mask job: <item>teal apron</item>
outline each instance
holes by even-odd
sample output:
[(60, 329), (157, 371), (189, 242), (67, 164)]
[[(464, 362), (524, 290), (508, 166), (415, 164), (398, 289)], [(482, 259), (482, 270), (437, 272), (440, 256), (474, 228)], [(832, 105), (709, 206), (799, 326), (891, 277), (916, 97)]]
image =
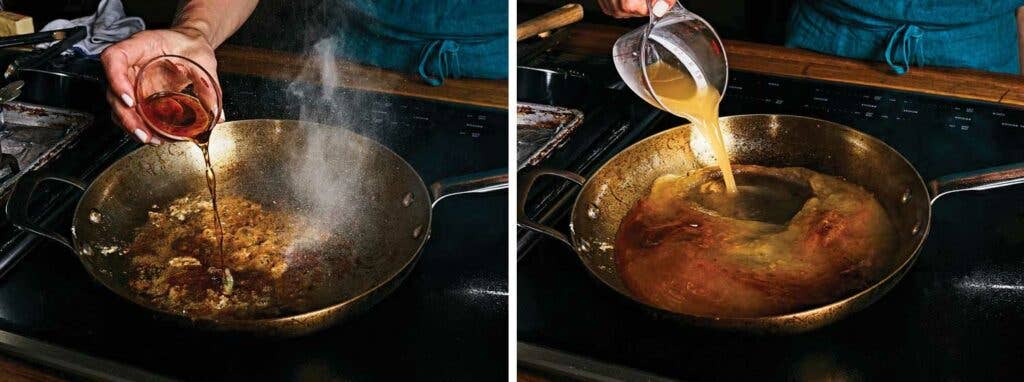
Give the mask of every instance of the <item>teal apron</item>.
[(958, 67), (1016, 74), (1020, 73), (1015, 11), (1024, 1), (997, 0), (975, 1), (951, 0), (802, 0), (795, 4), (790, 21), (786, 45), (846, 57), (884, 61), (898, 74), (905, 73), (911, 65)]
[(340, 24), (338, 53), (345, 58), (358, 62), (383, 68), (417, 74), (426, 82), (435, 86), (441, 86), (445, 79), (465, 77), (495, 79), (507, 78), (508, 52), (508, 5), (506, 1), (479, 0), (340, 0), (337, 7)]

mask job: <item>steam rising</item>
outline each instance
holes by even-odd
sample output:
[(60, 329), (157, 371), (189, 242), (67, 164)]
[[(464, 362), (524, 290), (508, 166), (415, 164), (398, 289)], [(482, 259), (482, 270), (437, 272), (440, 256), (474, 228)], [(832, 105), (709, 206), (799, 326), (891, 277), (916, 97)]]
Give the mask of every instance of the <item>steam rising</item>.
[[(305, 207), (316, 231), (300, 236), (305, 240), (299, 240), (291, 249), (314, 249), (323, 244), (319, 242), (319, 232), (345, 232), (343, 225), (361, 215), (358, 198), (367, 191), (360, 189), (361, 181), (365, 176), (370, 153), (343, 156), (355, 159), (339, 163), (339, 153), (363, 150), (360, 145), (341, 138), (333, 129), (342, 127), (324, 127), (318, 126), (305, 129), (307, 134), (303, 142), (296, 142), (298, 150), (292, 158), (290, 178), (294, 197)], [(331, 37), (316, 42), (309, 51), (302, 72), (287, 86), (287, 93), (291, 101), (299, 104), (299, 120), (337, 126), (344, 123), (338, 120), (354, 110), (359, 110), (361, 101), (350, 97), (342, 98), (335, 94), (342, 80), (336, 62), (337, 38)]]
[[(400, 143), (397, 139), (403, 131), (386, 129), (388, 116), (386, 105), (379, 104), (384, 98), (378, 93), (345, 90), (342, 85), (371, 82), (375, 85), (389, 88), (384, 76), (367, 76), (363, 78), (345, 78), (347, 72), (337, 63), (347, 50), (344, 30), (360, 26), (347, 24), (357, 22), (337, 13), (343, 11), (335, 1), (315, 1), (291, 4), (282, 12), (256, 8), (266, 18), (273, 17), (275, 21), (300, 27), (303, 60), (301, 70), (288, 82), (284, 93), (274, 93), (284, 105), (287, 118), (321, 125), (301, 129), (305, 135), (296, 139), (285, 161), (286, 174), (279, 174), (289, 181), (290, 195), (281, 195), (291, 201), (310, 222), (309, 232), (302, 232), (284, 253), (289, 264), (313, 257), (322, 261), (325, 256), (348, 255), (361, 272), (374, 272), (377, 263), (386, 261), (388, 256), (360, 256), (377, 250), (383, 243), (367, 242), (389, 228), (386, 219), (380, 219), (384, 203), (379, 201), (381, 190), (375, 188), (384, 181), (377, 172), (380, 162), (376, 152), (338, 132), (345, 129), (386, 145)], [(264, 28), (253, 34), (254, 38), (283, 50), (295, 50), (286, 36), (276, 40), (271, 34), (276, 31)], [(344, 277), (336, 288), (359, 290), (374, 277)], [(337, 251), (338, 240), (352, 244), (351, 250)], [(331, 241), (324, 241), (325, 233), (330, 234)]]

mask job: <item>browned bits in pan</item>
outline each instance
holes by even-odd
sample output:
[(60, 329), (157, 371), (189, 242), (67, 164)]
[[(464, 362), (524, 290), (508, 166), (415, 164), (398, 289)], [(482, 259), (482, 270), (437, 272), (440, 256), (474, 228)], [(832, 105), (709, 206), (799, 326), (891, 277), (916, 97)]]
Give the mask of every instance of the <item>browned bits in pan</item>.
[(331, 234), (292, 212), (273, 210), (240, 197), (225, 196), (220, 205), (225, 232), (225, 250), (227, 271), (217, 268), (216, 233), (210, 228), (213, 224), (212, 207), (207, 198), (194, 196), (179, 198), (160, 211), (151, 212), (148, 223), (139, 229), (127, 252), (131, 255), (131, 288), (161, 309), (190, 317), (247, 319), (272, 317), (317, 309), (311, 294), (317, 285), (322, 285), (329, 275), (343, 275), (350, 267), (349, 248), (336, 248), (324, 253), (323, 243), (331, 242)]

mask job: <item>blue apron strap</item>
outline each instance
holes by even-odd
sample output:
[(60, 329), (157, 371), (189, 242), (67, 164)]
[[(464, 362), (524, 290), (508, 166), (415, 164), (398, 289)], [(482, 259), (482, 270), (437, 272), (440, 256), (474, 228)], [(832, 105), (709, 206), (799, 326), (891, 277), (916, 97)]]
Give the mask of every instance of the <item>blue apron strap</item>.
[[(891, 35), (888, 42), (885, 53), (885, 58), (886, 62), (897, 75), (902, 75), (908, 71), (912, 61), (916, 61), (918, 65), (922, 65), (924, 61), (921, 45), (922, 29), (913, 24), (903, 24), (896, 28)], [(895, 64), (898, 54), (900, 62)]]
[[(421, 52), (418, 68), (419, 75), (424, 81), (433, 86), (439, 86), (443, 84), (446, 77), (450, 77), (457, 78), (461, 76), (461, 70), (458, 53), (459, 49), (459, 44), (451, 40), (435, 40), (427, 43), (423, 48)], [(427, 72), (428, 64), (433, 59), (434, 67), (433, 73), (437, 76), (432, 76)]]

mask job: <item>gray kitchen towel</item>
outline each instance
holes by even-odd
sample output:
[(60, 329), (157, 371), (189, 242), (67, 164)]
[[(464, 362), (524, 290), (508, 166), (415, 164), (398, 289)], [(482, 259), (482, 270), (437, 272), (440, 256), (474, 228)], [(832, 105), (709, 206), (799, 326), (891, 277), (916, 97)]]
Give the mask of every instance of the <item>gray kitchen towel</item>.
[[(70, 20), (62, 19), (57, 19), (45, 25), (42, 31), (62, 29), (78, 26), (85, 26), (87, 30), (86, 38), (74, 45), (73, 49), (84, 56), (98, 56), (107, 47), (145, 29), (144, 21), (138, 17), (127, 17), (121, 0), (100, 0), (96, 14)], [(45, 47), (53, 43), (39, 45)]]

